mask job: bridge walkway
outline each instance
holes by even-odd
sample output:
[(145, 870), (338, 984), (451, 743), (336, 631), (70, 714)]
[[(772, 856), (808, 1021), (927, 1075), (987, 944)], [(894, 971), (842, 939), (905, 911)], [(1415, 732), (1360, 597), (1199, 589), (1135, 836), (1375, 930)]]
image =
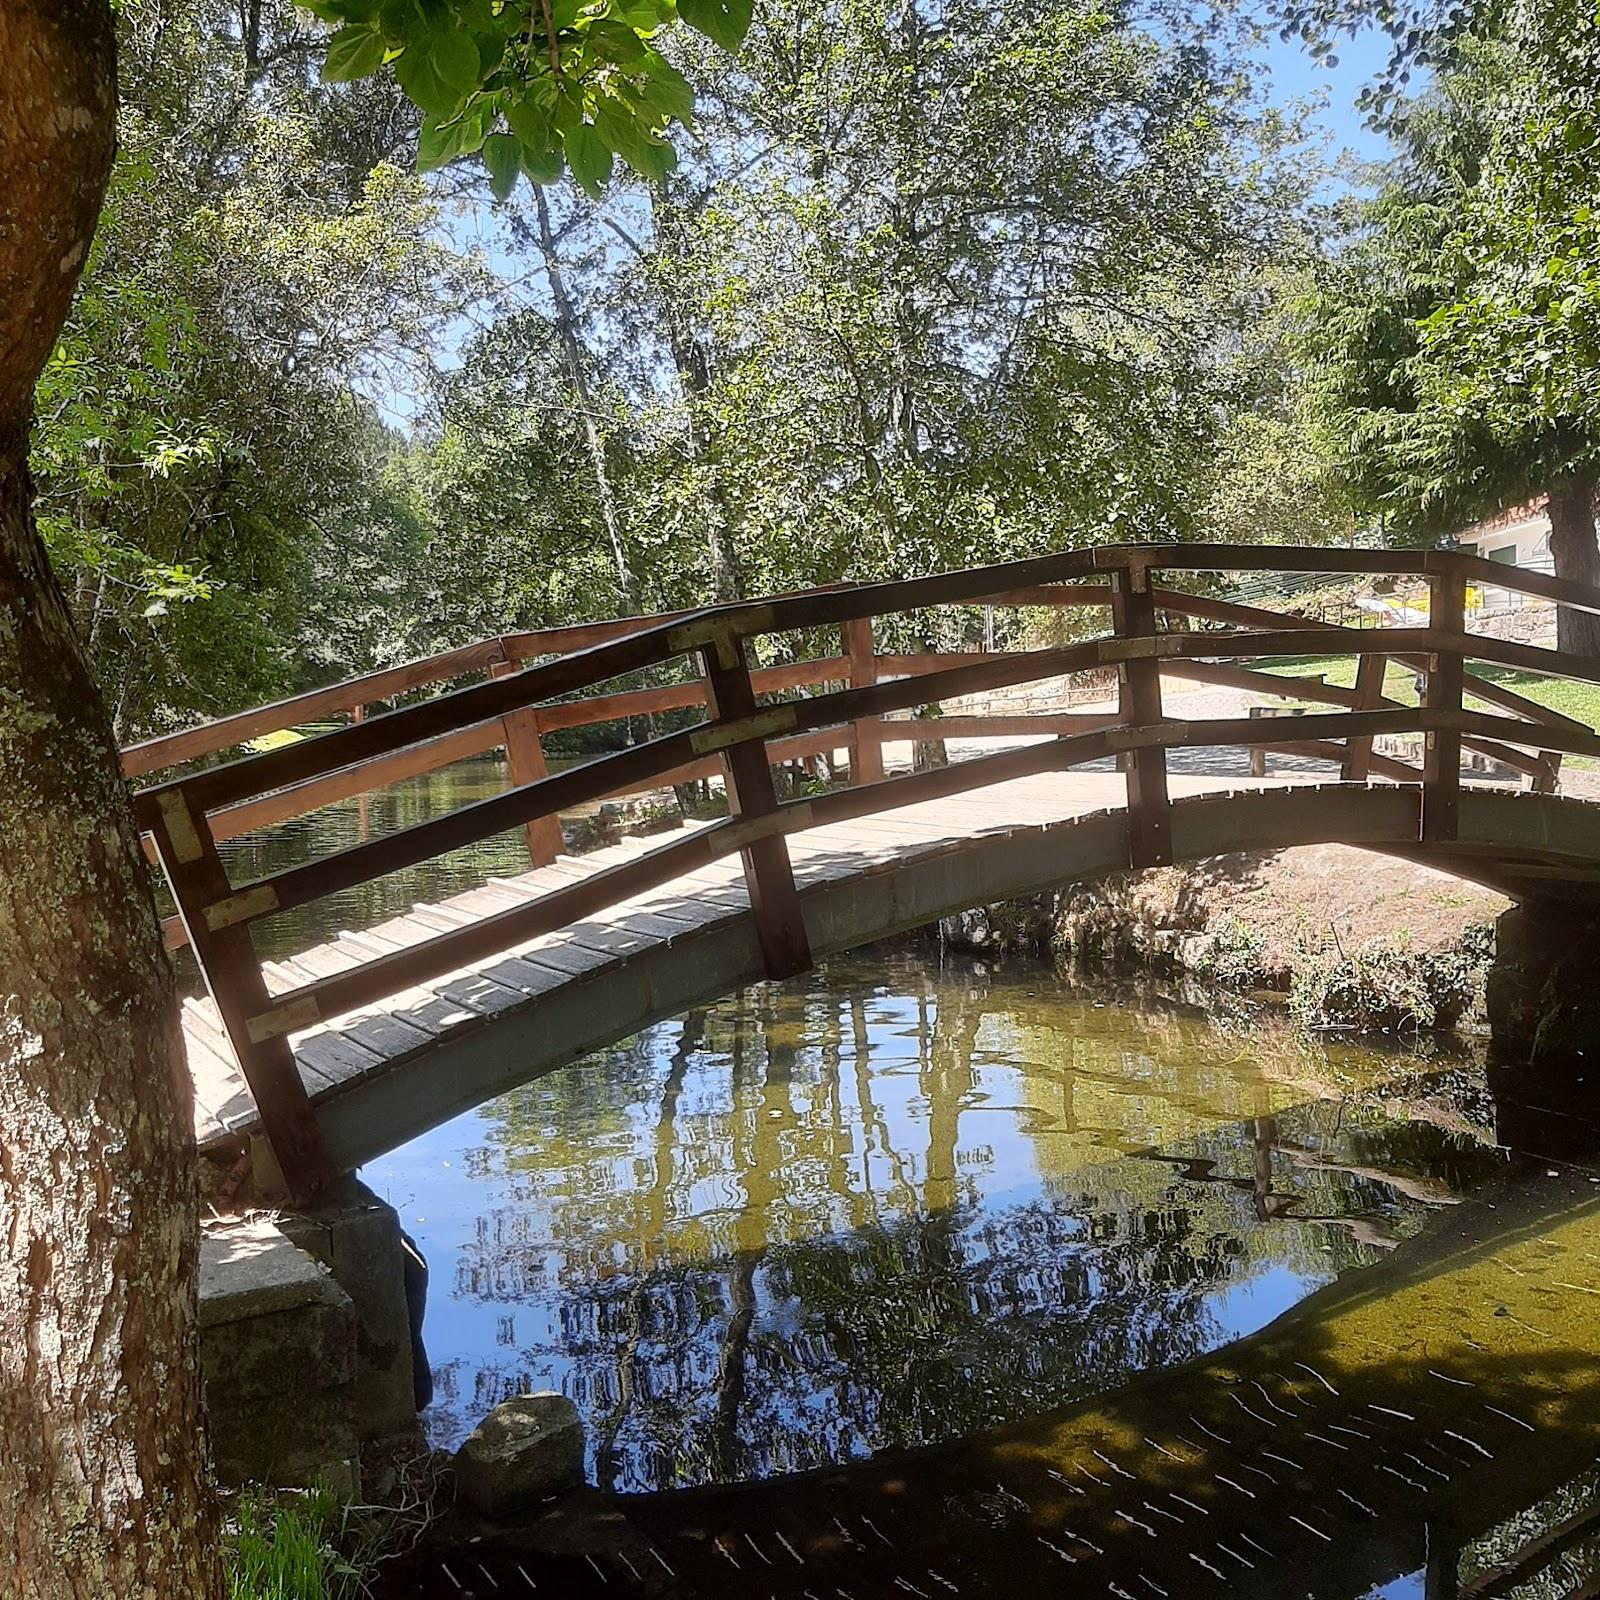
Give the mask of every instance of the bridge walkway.
[[(598, 1008), (586, 1014), (616, 1038), (645, 997), (627, 983), (629, 964), (711, 932), (743, 925), (751, 942), (749, 893), (738, 857), (726, 857), (675, 881), (597, 911), (582, 921), (393, 996), (371, 1007), (290, 1035), (301, 1078), (326, 1130), (354, 1121), (363, 1136), (352, 1146), (331, 1134), (351, 1165), (391, 1148), (397, 1131), (412, 1137), (440, 1118), (441, 1105), (428, 1095), (426, 1105), (395, 1082), (389, 1095), (380, 1088), (384, 1076), (462, 1042), (509, 1012), (548, 1002), (557, 991), (578, 992)], [(927, 862), (980, 841), (1035, 839), (1087, 813), (1115, 811), (1123, 802), (1124, 780), (1114, 772), (1043, 773), (988, 789), (980, 796), (954, 797), (814, 829), (789, 841), (795, 879), (801, 895)], [(263, 962), (264, 978), (275, 996), (603, 873), (667, 842), (656, 835), (632, 838), (429, 904), (280, 960)], [(195, 1087), (197, 1139), (202, 1150), (218, 1148), (258, 1130), (258, 1113), (213, 1000), (190, 998), (183, 1006), (184, 1037)], [(546, 1033), (545, 1048), (534, 1061), (498, 1039), (508, 1085), (560, 1064), (573, 1048)], [(1174, 794), (1201, 794), (1235, 787), (1230, 777), (1172, 777)], [(483, 1099), (478, 1078), (456, 1083), (452, 1108), (465, 1109)], [(392, 1098), (408, 1102), (373, 1121), (374, 1102)], [(681, 840), (696, 824), (670, 830), (667, 840)], [(1263, 790), (1293, 779), (1251, 785)]]

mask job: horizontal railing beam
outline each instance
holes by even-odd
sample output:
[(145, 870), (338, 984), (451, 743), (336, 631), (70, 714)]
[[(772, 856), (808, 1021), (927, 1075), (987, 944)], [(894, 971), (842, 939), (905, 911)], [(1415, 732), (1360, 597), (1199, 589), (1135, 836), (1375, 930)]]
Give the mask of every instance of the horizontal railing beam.
[(622, 786), (655, 780), (696, 753), (692, 731), (687, 730), (654, 739), (478, 801), (436, 817), (242, 886), (224, 901), (206, 909), (213, 927), (259, 920), (434, 858), (461, 847), (594, 800)]
[(708, 609), (682, 620), (672, 619), (524, 670), (515, 676), (461, 689), (298, 743), (231, 762), (141, 793), (140, 799), (182, 785), (190, 805), (208, 811), (314, 777), (531, 704), (581, 690), (694, 651), (714, 637), (744, 638), (763, 633), (821, 626), (895, 610), (974, 600), (996, 588), (1011, 588), (1078, 574), (1092, 568), (1092, 552), (1069, 552), (991, 567), (847, 589), (822, 591), (771, 601)]
[[(1286, 619), (1285, 614), (1184, 592), (1157, 588), (1155, 592), (1159, 609), (1199, 619), (1229, 623), (1249, 629), (1280, 628)], [(1524, 714), (1538, 721), (1577, 727), (1587, 726), (1510, 689), (1467, 673), (1464, 689), (1469, 696)], [(1349, 628), (1339, 624), (1304, 618), (1302, 625), (1326, 636), (1357, 635), (1377, 630), (1390, 637), (1395, 630)], [(1426, 657), (1414, 654), (1394, 656), (1398, 663), (1419, 672), (1425, 670)]]
[(492, 639), (366, 675), (169, 734), (159, 736), (125, 747), (121, 753), (123, 777), (132, 779), (236, 747), (252, 739), (306, 725), (336, 713), (349, 711), (425, 686), (482, 671), (504, 659), (499, 639)]
[(206, 811), (298, 783), (563, 694), (575, 692), (685, 653), (687, 647), (667, 643), (677, 624), (670, 623), (502, 678), (461, 689), (290, 745), (215, 767), (199, 774), (139, 792), (135, 805), (146, 806), (168, 791), (183, 790), (190, 805)]
[[(722, 616), (737, 634), (820, 625), (942, 604), (1109, 605), (1109, 586), (1080, 580), (1121, 568), (1142, 571), (1286, 571), (1424, 576), (1449, 572), (1586, 611), (1600, 611), (1600, 588), (1525, 571), (1459, 552), (1324, 549), (1268, 546), (1162, 544), (1110, 546), (913, 579), (856, 586), (825, 586), (757, 603), (580, 624), (508, 635), (373, 673), (131, 746), (123, 753), (125, 776), (136, 777), (235, 747), (242, 742), (483, 669), (501, 659), (525, 660), (555, 651), (567, 656), (649, 635), (676, 624)], [(1162, 589), (1157, 604), (1220, 620), (1243, 621), (1252, 608)], [(365, 755), (383, 754), (382, 746), (367, 746)], [(485, 720), (496, 711), (473, 715), (470, 720)], [(757, 614), (772, 611), (769, 624)]]
[[(1277, 675), (1213, 662), (1187, 661), (1166, 663), (1162, 671), (1175, 676), (1291, 698), (1352, 707), (1363, 705), (1363, 696), (1358, 689), (1327, 684), (1319, 680)], [(1491, 741), (1467, 739), (1464, 745), (1529, 775), (1545, 779), (1553, 774), (1548, 761)], [(1380, 694), (1366, 703), (1381, 708), (1395, 708), (1404, 703)], [(1571, 724), (1581, 730), (1582, 724)]]
[(706, 866), (755, 840), (803, 824), (805, 812), (789, 807), (751, 822), (727, 819), (519, 906), (485, 917), (466, 926), (382, 956), (277, 997), (271, 1010), (250, 1019), (248, 1027), (254, 1039), (277, 1037), (376, 1002), (398, 992), (549, 933)]
[(909, 716), (890, 718), (881, 725), (884, 743), (926, 743), (950, 740), (975, 740), (1000, 737), (1058, 736), (1091, 731), (1115, 725), (1120, 720), (1116, 712), (1103, 714), (1061, 712), (987, 716), (946, 715), (924, 718)]

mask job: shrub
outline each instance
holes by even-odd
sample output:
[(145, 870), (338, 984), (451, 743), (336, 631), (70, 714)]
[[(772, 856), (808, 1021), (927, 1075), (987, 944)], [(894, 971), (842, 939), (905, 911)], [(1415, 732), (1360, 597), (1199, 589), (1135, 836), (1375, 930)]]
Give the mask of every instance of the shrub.
[(1266, 982), (1263, 965), (1266, 943), (1265, 937), (1233, 916), (1224, 916), (1199, 942), (1197, 955), (1190, 969), (1195, 976), (1229, 988), (1251, 988)]
[(1304, 1028), (1373, 1031), (1414, 1031), (1451, 1027), (1478, 1008), (1493, 947), (1492, 928), (1469, 928), (1455, 948), (1440, 952), (1413, 951), (1405, 939), (1374, 941), (1349, 956), (1336, 947), (1304, 952), (1295, 963), (1289, 998), (1289, 1014)]

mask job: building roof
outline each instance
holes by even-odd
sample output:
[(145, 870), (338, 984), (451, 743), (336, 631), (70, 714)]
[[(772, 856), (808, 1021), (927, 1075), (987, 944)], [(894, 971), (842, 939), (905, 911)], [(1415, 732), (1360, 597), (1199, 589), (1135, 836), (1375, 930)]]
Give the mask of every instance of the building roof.
[(1515, 527), (1534, 521), (1548, 521), (1548, 496), (1541, 496), (1470, 525), (1458, 531), (1455, 536), (1457, 543), (1475, 543), (1489, 536), (1504, 533)]

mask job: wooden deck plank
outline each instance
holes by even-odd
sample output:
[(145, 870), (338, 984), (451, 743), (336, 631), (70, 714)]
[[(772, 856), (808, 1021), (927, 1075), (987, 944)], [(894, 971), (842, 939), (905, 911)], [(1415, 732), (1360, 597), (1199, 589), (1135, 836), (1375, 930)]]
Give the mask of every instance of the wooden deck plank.
[[(392, 997), (380, 1007), (322, 1025), (294, 1039), (298, 1065), (313, 1095), (349, 1087), (474, 1026), (653, 949), (749, 914), (749, 900), (738, 856), (730, 856), (586, 919), (583, 923), (515, 947), (470, 971), (456, 973)], [(685, 830), (623, 840), (583, 857), (562, 856), (555, 863), (412, 908), (369, 929), (345, 932), (327, 943), (263, 965), (273, 992), (282, 992), (420, 942), (581, 881), (623, 860), (634, 859), (681, 837)], [(1060, 775), (1044, 774), (1013, 786), (1021, 791), (1002, 807), (994, 797), (928, 803), (803, 833), (791, 840), (799, 885), (816, 890), (856, 875), (873, 876), (907, 857), (943, 853), (977, 831), (994, 832), (1025, 818), (1037, 828), (1042, 805)], [(226, 1035), (208, 1002), (208, 1012), (186, 1011), (185, 1024), (204, 1089), (196, 1091), (209, 1127), (222, 1126), (221, 1111), (249, 1113), (241, 1079), (226, 1057)]]

